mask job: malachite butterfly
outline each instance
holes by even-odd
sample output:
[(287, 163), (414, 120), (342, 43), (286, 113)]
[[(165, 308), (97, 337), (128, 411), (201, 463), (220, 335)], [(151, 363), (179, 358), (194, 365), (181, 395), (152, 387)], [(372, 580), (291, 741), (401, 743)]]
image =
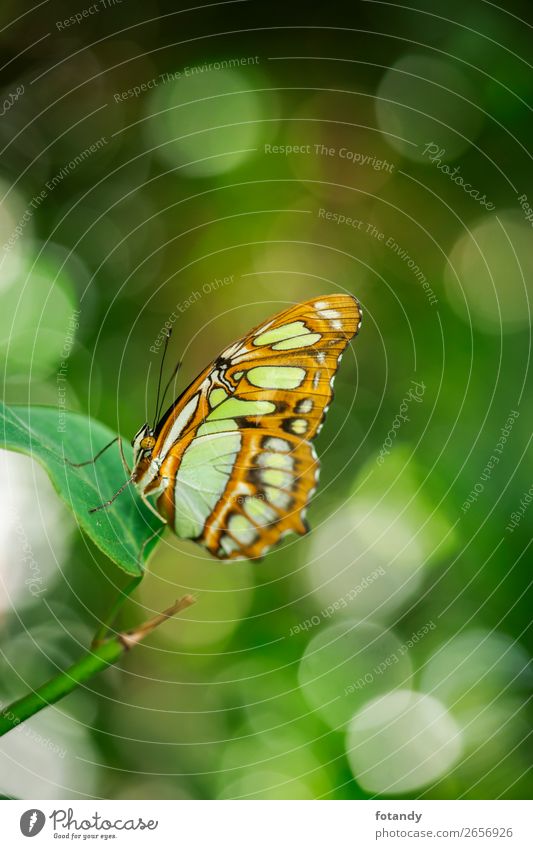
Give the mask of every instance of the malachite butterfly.
[(333, 381), (345, 347), (361, 325), (361, 307), (352, 295), (336, 294), (306, 301), (279, 313), (224, 350), (173, 403), (154, 428), (145, 423), (133, 439), (134, 467), (131, 478), (145, 502), (155, 496), (158, 514), (180, 537), (196, 541), (218, 559), (260, 558), (287, 533), (304, 534), (308, 529), (305, 517), (307, 506), (316, 488), (320, 465), (311, 440), (319, 432), (332, 397)]

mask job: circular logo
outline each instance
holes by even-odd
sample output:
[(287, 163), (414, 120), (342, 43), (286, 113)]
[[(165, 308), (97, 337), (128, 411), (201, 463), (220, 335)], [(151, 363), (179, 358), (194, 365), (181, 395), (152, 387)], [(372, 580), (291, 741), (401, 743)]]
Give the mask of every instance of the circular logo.
[(20, 829), (23, 835), (27, 837), (32, 837), (36, 835), (41, 831), (45, 824), (46, 818), (44, 813), (38, 809), (30, 809), (23, 813), (20, 819)]

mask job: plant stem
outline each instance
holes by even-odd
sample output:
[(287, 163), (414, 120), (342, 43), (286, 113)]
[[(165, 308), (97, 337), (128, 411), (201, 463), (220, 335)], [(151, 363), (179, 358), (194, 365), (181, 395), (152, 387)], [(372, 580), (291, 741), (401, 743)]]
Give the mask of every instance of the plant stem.
[(22, 697), (0, 711), (0, 736), (5, 734), (30, 717), (49, 705), (54, 704), (73, 691), (82, 683), (116, 662), (123, 653), (133, 647), (155, 628), (170, 617), (194, 603), (193, 596), (184, 596), (161, 614), (130, 631), (119, 634), (103, 643), (81, 658), (68, 669), (52, 678), (35, 690)]

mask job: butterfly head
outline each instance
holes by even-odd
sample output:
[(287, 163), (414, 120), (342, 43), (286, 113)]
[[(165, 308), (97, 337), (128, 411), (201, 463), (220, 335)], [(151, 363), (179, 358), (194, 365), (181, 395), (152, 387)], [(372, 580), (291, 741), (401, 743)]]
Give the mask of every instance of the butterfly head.
[(146, 422), (139, 430), (132, 441), (134, 466), (137, 466), (140, 461), (151, 457), (151, 454), (156, 441), (155, 439), (153, 429)]

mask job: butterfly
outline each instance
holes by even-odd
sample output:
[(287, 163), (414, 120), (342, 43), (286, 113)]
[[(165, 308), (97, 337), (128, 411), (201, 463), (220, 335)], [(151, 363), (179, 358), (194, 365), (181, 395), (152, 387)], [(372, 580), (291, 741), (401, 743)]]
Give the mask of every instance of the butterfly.
[[(260, 558), (287, 533), (304, 534), (308, 529), (305, 512), (318, 483), (319, 463), (312, 441), (320, 429), (332, 398), (333, 380), (347, 343), (360, 329), (362, 310), (352, 295), (335, 294), (302, 302), (274, 316), (225, 349), (179, 396), (153, 428), (146, 422), (132, 439), (134, 466), (130, 479), (143, 499), (181, 538), (190, 539), (205, 547), (216, 559), (227, 560)], [(149, 500), (156, 498), (156, 511)]]

